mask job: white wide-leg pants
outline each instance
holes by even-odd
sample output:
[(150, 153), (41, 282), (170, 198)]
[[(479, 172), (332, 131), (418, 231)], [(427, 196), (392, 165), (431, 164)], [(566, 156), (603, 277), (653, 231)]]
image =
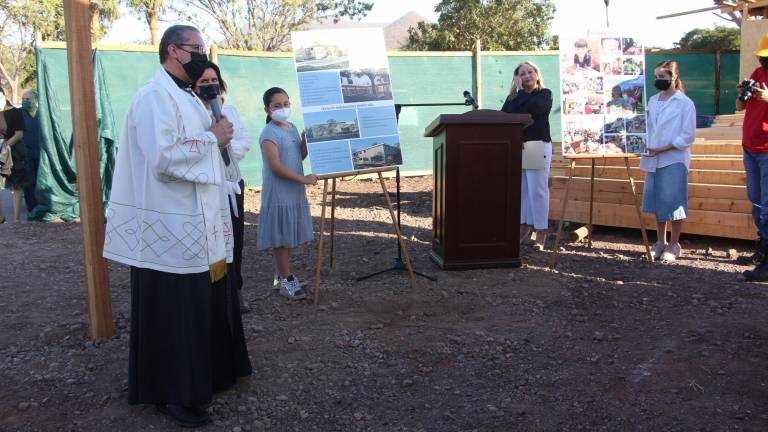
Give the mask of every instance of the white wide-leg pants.
[(548, 182), (550, 170), (552, 153), (552, 143), (548, 141), (545, 145), (545, 167), (542, 169), (522, 169), (521, 216), (521, 225), (533, 225), (535, 230), (543, 230), (548, 228), (549, 200), (549, 193)]

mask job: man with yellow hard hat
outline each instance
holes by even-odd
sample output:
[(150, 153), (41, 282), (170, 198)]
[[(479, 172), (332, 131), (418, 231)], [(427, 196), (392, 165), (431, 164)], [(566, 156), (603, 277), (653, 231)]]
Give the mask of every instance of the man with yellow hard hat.
[(768, 282), (768, 84), (768, 33), (762, 36), (758, 48), (753, 54), (758, 57), (761, 66), (754, 70), (749, 79), (744, 80), (737, 88), (739, 95), (736, 101), (736, 111), (745, 111), (742, 139), (743, 155), (743, 162), (745, 166), (748, 197), (752, 204), (753, 220), (758, 229), (758, 234), (760, 238), (758, 251), (750, 257), (742, 257), (740, 262), (744, 264), (756, 264), (754, 269), (743, 273), (747, 281)]

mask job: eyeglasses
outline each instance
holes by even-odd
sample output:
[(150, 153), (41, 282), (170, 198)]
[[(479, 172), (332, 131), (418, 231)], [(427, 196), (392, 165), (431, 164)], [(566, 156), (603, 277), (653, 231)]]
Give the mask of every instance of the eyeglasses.
[(187, 46), (192, 48), (191, 51), (180, 48), (184, 51), (189, 52), (187, 53), (196, 52), (202, 54), (206, 54), (205, 47), (202, 45), (196, 44), (192, 44), (182, 43), (180, 44), (174, 44), (178, 47)]

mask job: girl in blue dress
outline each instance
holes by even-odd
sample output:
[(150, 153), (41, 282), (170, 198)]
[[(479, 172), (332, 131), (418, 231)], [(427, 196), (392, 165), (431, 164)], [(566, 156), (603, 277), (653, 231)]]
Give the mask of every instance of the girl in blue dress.
[(291, 299), (302, 299), (307, 297), (295, 275), (291, 273), (289, 260), (291, 249), (313, 239), (313, 227), (304, 185), (317, 185), (317, 177), (311, 174), (304, 175), (302, 162), (307, 156), (306, 140), (299, 133), (296, 127), (288, 121), (291, 113), (290, 100), (286, 91), (280, 88), (272, 87), (263, 94), (264, 109), (267, 114), (267, 123), (259, 139), (262, 153), (263, 171), (262, 199), (257, 234), (257, 246), (259, 250), (272, 249), (275, 261), (275, 269), (281, 294)]

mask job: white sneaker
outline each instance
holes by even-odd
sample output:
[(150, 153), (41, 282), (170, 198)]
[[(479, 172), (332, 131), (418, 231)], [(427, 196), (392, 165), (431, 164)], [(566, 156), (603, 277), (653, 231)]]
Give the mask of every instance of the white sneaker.
[[(273, 280), (272, 289), (276, 290), (280, 290), (281, 280), (280, 275), (276, 273), (273, 278)], [(300, 280), (299, 285), (301, 288), (305, 288), (308, 284), (308, 282), (306, 281), (301, 281)]]
[(681, 254), (681, 247), (679, 243), (673, 243), (675, 244), (669, 243), (666, 247), (661, 257), (661, 261), (675, 261)]
[(307, 297), (306, 292), (302, 289), (298, 280), (292, 275), (290, 275), (286, 278), (281, 279), (280, 288), (280, 293), (284, 296), (290, 299), (295, 300), (305, 299)]
[(656, 242), (651, 249), (651, 257), (653, 261), (656, 261), (660, 259), (667, 245), (663, 243), (659, 242)]

